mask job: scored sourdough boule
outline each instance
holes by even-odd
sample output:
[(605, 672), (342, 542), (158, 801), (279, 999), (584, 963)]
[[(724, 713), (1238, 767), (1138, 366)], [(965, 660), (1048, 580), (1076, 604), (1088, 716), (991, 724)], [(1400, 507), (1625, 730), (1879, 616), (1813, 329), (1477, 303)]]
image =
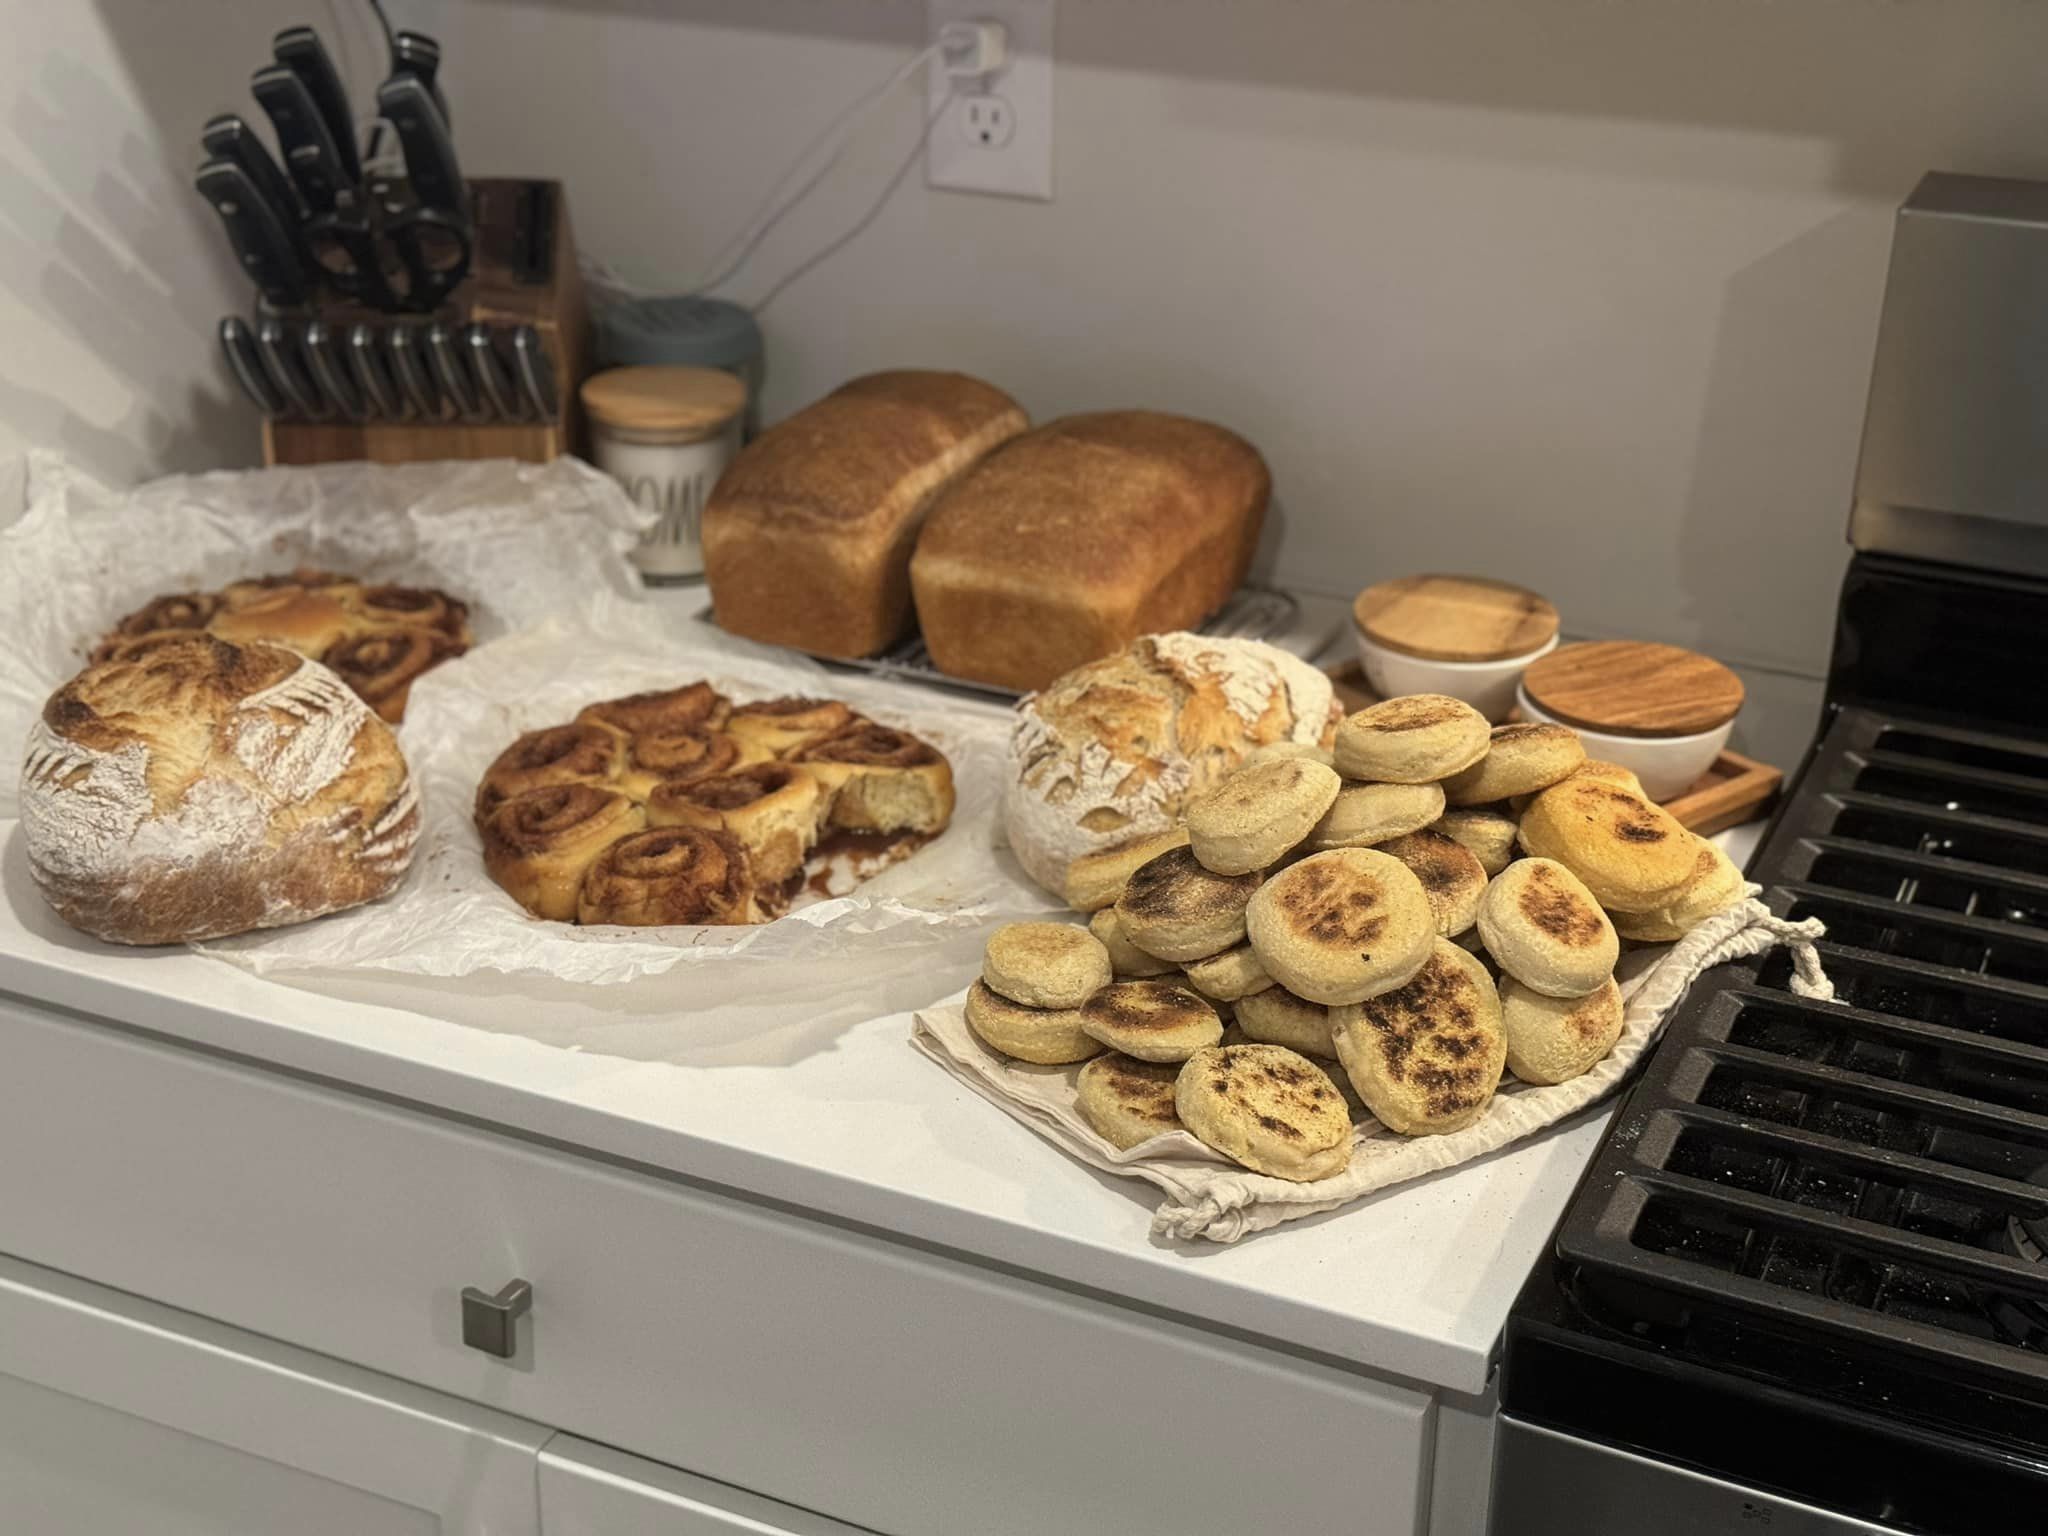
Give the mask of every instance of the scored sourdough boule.
[(978, 981), (970, 986), (964, 1004), (965, 1019), (974, 1034), (1000, 1053), (1039, 1065), (1063, 1065), (1088, 1059), (1102, 1052), (1102, 1045), (1082, 1029), (1080, 1009), (1035, 1009), (1013, 1002)]
[(1182, 1128), (1175, 1106), (1176, 1083), (1182, 1066), (1176, 1062), (1145, 1062), (1111, 1050), (1093, 1059), (1081, 1068), (1076, 1081), (1076, 1106), (1097, 1134), (1120, 1150), (1126, 1150), (1155, 1136)]
[(1142, 1061), (1182, 1062), (1198, 1050), (1218, 1044), (1224, 1025), (1216, 1010), (1194, 991), (1168, 981), (1142, 980), (1108, 984), (1094, 993), (1080, 1009), (1083, 1029), (1102, 1044)]
[(1336, 770), (1302, 758), (1278, 758), (1236, 770), (1186, 805), (1186, 824), (1192, 850), (1204, 867), (1224, 875), (1248, 874), (1268, 867), (1303, 841), (1334, 803), (1342, 784)]
[(1450, 837), (1426, 828), (1379, 844), (1379, 850), (1398, 859), (1416, 875), (1428, 901), (1440, 935), (1452, 938), (1472, 927), (1489, 878), (1477, 855)]
[(1459, 807), (1479, 805), (1537, 792), (1566, 779), (1587, 759), (1579, 735), (1566, 726), (1548, 722), (1503, 725), (1492, 729), (1488, 750), (1473, 766), (1445, 780), (1443, 787), (1448, 804)]
[(1625, 1015), (1618, 985), (1610, 975), (1600, 987), (1579, 998), (1548, 997), (1510, 978), (1499, 989), (1507, 1046), (1506, 1066), (1519, 1080), (1535, 1085), (1553, 1085), (1577, 1078), (1607, 1056), (1622, 1032)]
[(1343, 1096), (1325, 1071), (1298, 1053), (1271, 1045), (1253, 1044), (1200, 1050), (1181, 1070), (1176, 1085), (1176, 1109), (1184, 1128), (1213, 1149), (1252, 1170), (1296, 1182), (1308, 1182), (1332, 1176), (1349, 1166), (1353, 1129)]
[(1330, 1011), (1336, 1050), (1350, 1081), (1372, 1114), (1391, 1130), (1408, 1135), (1440, 1134), (1461, 1129), (1479, 1119), (1493, 1099), (1507, 1055), (1499, 998), (1492, 980), (1478, 959), (1449, 940), (1436, 939), (1428, 962), (1407, 985), (1359, 1004)]
[(1056, 1009), (1079, 1007), (1094, 992), (1113, 980), (1110, 956), (1104, 945), (1089, 930), (1068, 924), (1048, 922), (1018, 922), (999, 927), (987, 941), (982, 964), (982, 981), (1003, 997), (1029, 1007)]
[(1202, 866), (1188, 847), (1177, 847), (1149, 860), (1132, 874), (1115, 906), (1127, 939), (1157, 958), (1181, 962), (1206, 958), (1242, 942), (1246, 935), (1245, 908), (1261, 885), (1257, 874), (1219, 875)]
[(1315, 851), (1376, 845), (1428, 826), (1444, 814), (1445, 802), (1442, 786), (1435, 784), (1348, 784), (1341, 788), (1329, 809), (1304, 840), (1304, 846)]
[(1190, 982), (1206, 997), (1232, 1003), (1275, 986), (1274, 981), (1248, 943), (1210, 957), (1186, 963), (1184, 970)]
[(1115, 904), (1134, 871), (1160, 854), (1189, 843), (1186, 827), (1178, 826), (1167, 831), (1141, 837), (1108, 850), (1080, 856), (1069, 865), (1063, 887), (1064, 899), (1076, 910), (1090, 913)]
[(1472, 852), (1489, 878), (1500, 873), (1514, 859), (1518, 825), (1514, 817), (1486, 808), (1448, 809), (1429, 829), (1451, 838)]
[(1518, 840), (1528, 853), (1560, 862), (1582, 881), (1602, 907), (1612, 912), (1648, 913), (1675, 903), (1695, 873), (1698, 857), (1695, 837), (1664, 809), (1614, 785), (1596, 779), (1572, 778), (1537, 796), (1522, 819)]
[(1347, 848), (1313, 855), (1283, 870), (1258, 889), (1246, 912), (1246, 928), (1260, 961), (1277, 982), (1303, 998), (1327, 1005), (1354, 1003), (1404, 984), (1428, 957), (1436, 929), (1426, 896), (1414, 873), (1392, 856), (1369, 849)]
[(1644, 913), (1616, 912), (1612, 917), (1620, 937), (1639, 942), (1671, 942), (1683, 937), (1701, 921), (1737, 903), (1747, 894), (1747, 883), (1741, 871), (1718, 846), (1703, 838), (1697, 838), (1698, 852), (1693, 873), (1678, 895), (1665, 905)]
[(1508, 976), (1547, 996), (1580, 997), (1599, 987), (1613, 972), (1619, 951), (1615, 928), (1590, 891), (1562, 864), (1538, 856), (1515, 861), (1489, 884), (1480, 903), (1477, 924), (1486, 948)]
[(1314, 1058), (1336, 1059), (1329, 1008), (1300, 997), (1277, 985), (1267, 990), (1242, 999), (1235, 1005), (1238, 1026), (1249, 1041), (1283, 1046)]
[(1335, 766), (1346, 778), (1383, 783), (1420, 784), (1443, 780), (1473, 765), (1488, 752), (1491, 730), (1484, 716), (1464, 701), (1441, 694), (1416, 694), (1389, 699), (1348, 716), (1338, 727), (1333, 752)]
[(1088, 926), (1090, 932), (1101, 942), (1108, 953), (1113, 974), (1118, 978), (1145, 978), (1168, 975), (1177, 970), (1174, 964), (1150, 955), (1130, 942), (1113, 907), (1106, 907), (1092, 914)]

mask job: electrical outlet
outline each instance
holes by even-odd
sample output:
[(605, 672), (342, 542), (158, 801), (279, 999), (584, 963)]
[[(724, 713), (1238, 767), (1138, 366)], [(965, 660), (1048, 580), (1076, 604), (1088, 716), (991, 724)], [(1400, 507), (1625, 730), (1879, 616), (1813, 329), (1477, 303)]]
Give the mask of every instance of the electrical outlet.
[(1046, 200), (1052, 199), (1053, 49), (1056, 0), (928, 0), (928, 37), (934, 42), (943, 24), (959, 21), (999, 21), (1007, 31), (1005, 67), (986, 77), (959, 79), (948, 76), (941, 58), (930, 65), (927, 111), (933, 118), (926, 151), (926, 184), (936, 188)]

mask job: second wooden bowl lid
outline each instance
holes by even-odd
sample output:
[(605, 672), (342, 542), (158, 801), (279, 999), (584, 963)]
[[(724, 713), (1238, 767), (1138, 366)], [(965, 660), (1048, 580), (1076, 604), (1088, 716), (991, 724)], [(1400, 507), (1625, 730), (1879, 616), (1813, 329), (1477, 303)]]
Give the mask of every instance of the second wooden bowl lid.
[(1422, 659), (1462, 662), (1489, 662), (1525, 655), (1546, 645), (1558, 632), (1558, 614), (1554, 606), (1538, 594), (1510, 583), (1464, 575), (1422, 574), (1378, 583), (1362, 592), (1354, 602), (1354, 618), (1366, 637), (1385, 649)]
[(1734, 718), (1744, 701), (1743, 683), (1729, 668), (1707, 656), (1676, 646), (1645, 642), (1611, 641), (1568, 644), (1535, 661), (1523, 675), (1522, 686), (1538, 709), (1567, 725), (1616, 735), (1653, 737), (1691, 735), (1718, 728)]

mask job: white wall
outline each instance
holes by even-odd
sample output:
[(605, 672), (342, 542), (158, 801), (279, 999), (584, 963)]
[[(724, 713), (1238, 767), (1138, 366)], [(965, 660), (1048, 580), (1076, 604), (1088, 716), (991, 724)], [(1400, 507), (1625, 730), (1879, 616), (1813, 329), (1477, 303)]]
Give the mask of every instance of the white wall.
[[(1037, 415), (1115, 404), (1149, 404), (1212, 416), (1244, 430), (1273, 461), (1281, 502), (1280, 575), (1331, 592), (1415, 568), (1476, 568), (1527, 581), (1557, 599), (1572, 630), (1696, 643), (1744, 667), (1756, 702), (1749, 740), (1788, 762), (1810, 728), (1844, 548), (1843, 529), (1893, 208), (1927, 167), (2048, 175), (2048, 6), (1993, 0), (1063, 0), (1058, 51), (1056, 200), (1048, 206), (927, 191), (914, 172), (867, 231), (769, 307), (771, 415), (783, 413), (862, 369), (910, 361), (962, 366), (1006, 385)], [(475, 167), (563, 176), (584, 245), (642, 279), (687, 283), (812, 131), (922, 40), (922, 0), (449, 0), (447, 73), (464, 153)], [(807, 208), (778, 231), (730, 293), (752, 299), (870, 204), (915, 137), (922, 99), (909, 89)]]

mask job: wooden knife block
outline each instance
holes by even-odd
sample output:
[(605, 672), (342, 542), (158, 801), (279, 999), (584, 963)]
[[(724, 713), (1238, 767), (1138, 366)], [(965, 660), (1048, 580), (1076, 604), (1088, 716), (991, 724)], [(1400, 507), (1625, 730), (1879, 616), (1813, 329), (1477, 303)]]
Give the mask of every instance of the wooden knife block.
[(540, 183), (552, 189), (552, 226), (547, 239), (549, 265), (545, 281), (532, 277), (528, 254), (522, 251), (516, 216), (522, 190), (536, 184), (516, 179), (486, 179), (468, 183), (476, 225), (471, 271), (442, 307), (430, 315), (393, 316), (345, 302), (322, 302), (306, 317), (324, 319), (339, 332), (361, 320), (376, 326), (441, 322), (452, 327), (473, 322), (504, 326), (530, 324), (537, 330), (553, 363), (558, 416), (553, 422), (499, 423), (307, 420), (287, 416), (266, 418), (262, 432), (266, 463), (298, 465), (345, 460), (397, 463), (453, 459), (510, 458), (538, 463), (585, 449), (579, 387), (590, 362), (590, 322), (565, 195), (559, 183)]

